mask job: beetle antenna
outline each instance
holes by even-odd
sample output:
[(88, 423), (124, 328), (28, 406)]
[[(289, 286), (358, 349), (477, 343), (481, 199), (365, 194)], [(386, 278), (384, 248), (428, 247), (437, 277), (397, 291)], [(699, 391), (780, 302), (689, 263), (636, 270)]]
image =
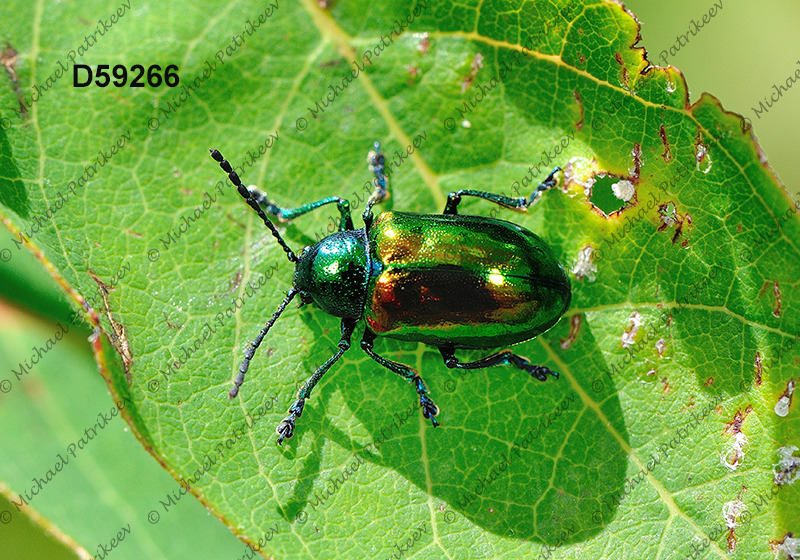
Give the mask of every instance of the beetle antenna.
[(373, 215), (371, 210), (373, 205), (388, 199), (388, 192), (384, 170), (385, 158), (381, 152), (379, 143), (375, 141), (374, 146), (375, 150), (368, 153), (369, 170), (374, 173), (375, 177), (373, 181), (375, 188), (374, 192), (370, 196), (366, 204), (362, 217), (368, 230), (371, 225), (373, 219)]
[(258, 203), (253, 197), (252, 193), (243, 185), (238, 175), (232, 168), (230, 164), (217, 149), (210, 149), (212, 158), (217, 161), (222, 169), (237, 188), (239, 193), (245, 200), (249, 206), (255, 210), (281, 246), (285, 252), (289, 261), (293, 262), (297, 262), (298, 258), (285, 242), (276, 228), (268, 218)]
[(257, 337), (250, 343), (250, 347), (245, 352), (245, 357), (240, 366), (239, 373), (235, 379), (233, 388), (229, 391), (229, 398), (232, 399), (238, 395), (239, 389), (243, 383), (245, 375), (248, 370), (250, 362), (254, 356), (257, 349), (270, 329), (291, 301), (300, 291), (292, 287), (289, 291), (277, 310), (267, 322)]

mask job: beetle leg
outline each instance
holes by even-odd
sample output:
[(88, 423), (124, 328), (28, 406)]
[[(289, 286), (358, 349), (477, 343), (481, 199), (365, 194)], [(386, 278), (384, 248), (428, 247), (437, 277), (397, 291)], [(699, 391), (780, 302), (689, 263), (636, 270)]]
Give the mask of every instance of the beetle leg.
[(297, 399), (289, 409), (289, 415), (281, 421), (276, 429), (278, 436), (277, 443), (281, 444), (284, 439), (288, 439), (293, 436), (295, 427), (295, 420), (302, 415), (305, 402), (310, 396), (311, 392), (319, 381), (328, 370), (350, 347), (351, 343), (350, 339), (358, 321), (351, 319), (343, 318), (341, 324), (341, 336), (338, 346), (339, 348), (336, 353), (321, 366), (317, 369), (298, 392)]
[(212, 156), (229, 176), (231, 180), (248, 203), (255, 211), (265, 210), (267, 214), (274, 216), (282, 222), (287, 222), (327, 204), (336, 203), (341, 216), (339, 231), (348, 231), (354, 229), (350, 210), (350, 204), (348, 200), (337, 197), (330, 197), (292, 209), (282, 208), (267, 198), (266, 194), (253, 186), (245, 188), (237, 174), (233, 170), (230, 163), (226, 161), (218, 151), (211, 150)]
[(351, 213), (349, 200), (333, 196), (292, 209), (281, 207), (266, 198), (266, 195), (254, 187), (250, 186), (249, 189), (252, 194), (254, 199), (271, 215), (276, 217), (282, 222), (287, 222), (312, 211), (318, 208), (328, 204), (336, 203), (341, 217), (340, 222), (339, 231), (349, 231), (354, 229)]
[(443, 346), (438, 348), (442, 356), (445, 364), (448, 368), (465, 369), (478, 369), (491, 367), (497, 365), (512, 365), (527, 372), (541, 381), (546, 381), (548, 374), (558, 378), (559, 374), (544, 366), (534, 365), (526, 358), (514, 354), (509, 350), (505, 350), (476, 361), (464, 363), (460, 361), (454, 356), (454, 346)]
[(554, 175), (562, 169), (556, 167), (550, 174), (534, 191), (529, 199), (522, 197), (515, 198), (482, 191), (470, 190), (461, 190), (449, 193), (447, 202), (443, 214), (457, 214), (457, 207), (461, 200), (461, 196), (472, 196), (484, 199), (504, 207), (517, 210), (524, 211), (537, 202), (542, 193), (555, 186), (558, 182)]
[(420, 398), (420, 407), (422, 408), (423, 416), (431, 421), (434, 428), (439, 425), (435, 418), (439, 411), (439, 407), (429, 398), (427, 387), (414, 369), (410, 367), (384, 358), (376, 354), (373, 350), (373, 345), (376, 335), (366, 328), (361, 341), (361, 347), (371, 358), (381, 365), (394, 372), (402, 376), (414, 386)]

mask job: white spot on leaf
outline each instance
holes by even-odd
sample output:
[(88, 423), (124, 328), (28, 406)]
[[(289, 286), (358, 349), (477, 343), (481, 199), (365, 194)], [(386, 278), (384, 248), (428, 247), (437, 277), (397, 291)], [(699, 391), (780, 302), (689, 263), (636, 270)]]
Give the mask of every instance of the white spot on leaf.
[(777, 485), (793, 484), (800, 476), (800, 457), (793, 456), (793, 453), (799, 449), (795, 446), (786, 446), (778, 448), (777, 452), (780, 458), (777, 464), (773, 466), (774, 482)]
[(722, 511), (723, 521), (729, 529), (734, 529), (739, 523), (735, 520), (747, 509), (745, 504), (739, 500), (734, 500), (723, 504)]
[(744, 433), (740, 432), (733, 435), (733, 441), (729, 443), (727, 447), (722, 453), (720, 457), (721, 464), (732, 471), (736, 471), (741, 464), (749, 444), (748, 439)]
[(787, 384), (787, 388), (783, 395), (779, 399), (774, 408), (774, 412), (781, 417), (786, 417), (789, 413), (790, 405), (791, 407), (792, 398), (795, 388), (795, 382), (792, 378)]
[(592, 255), (595, 251), (591, 246), (587, 246), (582, 249), (578, 255), (578, 258), (571, 271), (575, 276), (579, 280), (585, 277), (591, 282), (595, 281), (597, 268), (593, 261)]
[(789, 560), (796, 560), (800, 559), (800, 538), (795, 538), (787, 536), (782, 544), (778, 548), (777, 552), (784, 552)]
[(624, 179), (612, 185), (612, 190), (614, 194), (618, 199), (628, 202), (632, 198), (635, 193), (634, 185), (631, 181)]
[[(708, 150), (702, 143), (698, 143), (697, 146), (696, 161), (697, 159), (696, 169), (706, 174), (711, 170), (712, 162)], [(706, 167), (701, 170), (699, 165), (705, 160), (706, 162)]]
[(622, 335), (621, 340), (623, 348), (627, 348), (633, 344), (635, 336), (638, 330), (641, 325), (641, 314), (637, 311), (635, 311), (630, 318), (632, 325), (629, 331), (624, 331)]

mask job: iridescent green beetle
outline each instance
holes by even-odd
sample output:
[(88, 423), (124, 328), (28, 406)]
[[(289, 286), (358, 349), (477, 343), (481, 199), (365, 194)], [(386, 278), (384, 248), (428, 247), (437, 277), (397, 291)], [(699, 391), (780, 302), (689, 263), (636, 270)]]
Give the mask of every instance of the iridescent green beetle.
[[(383, 156), (378, 143), (369, 155), (370, 169), (375, 175), (375, 190), (369, 198), (363, 214), (364, 228), (354, 229), (348, 200), (331, 197), (293, 209), (282, 209), (255, 188), (248, 190), (217, 149), (210, 152), (247, 202), (257, 212), (295, 266), (293, 285), (276, 311), (247, 349), (229, 397), (236, 398), (256, 349), (291, 300), (299, 294), (302, 304), (315, 303), (325, 312), (342, 318), (338, 351), (307, 380), (285, 418), (276, 429), (278, 443), (292, 436), (306, 400), (327, 370), (351, 347), (350, 339), (359, 319), (367, 323), (360, 347), (378, 363), (408, 380), (415, 387), (423, 414), (436, 427), (438, 410), (417, 372), (410, 367), (384, 358), (373, 352), (373, 341), (379, 336), (424, 343), (438, 347), (447, 368), (474, 369), (510, 364), (544, 381), (548, 373), (558, 378), (558, 374), (506, 349), (474, 362), (462, 363), (455, 357), (455, 349), (495, 348), (532, 339), (552, 327), (570, 306), (571, 290), (570, 280), (548, 245), (538, 236), (515, 224), (499, 219), (456, 214), (462, 196), (475, 196), (509, 208), (524, 211), (538, 200), (540, 194), (556, 185), (557, 167), (535, 190), (530, 198), (514, 198), (468, 189), (450, 192), (443, 215), (433, 215), (386, 211), (373, 220), (372, 206), (388, 198)], [(288, 247), (264, 211), (284, 222), (331, 203), (336, 203), (341, 216), (339, 231), (304, 249), (299, 257)]]

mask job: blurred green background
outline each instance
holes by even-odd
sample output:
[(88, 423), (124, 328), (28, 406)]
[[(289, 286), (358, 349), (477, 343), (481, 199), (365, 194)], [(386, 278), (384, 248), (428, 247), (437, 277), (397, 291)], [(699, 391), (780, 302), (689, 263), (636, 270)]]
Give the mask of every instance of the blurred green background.
[[(99, 412), (113, 406), (104, 382), (99, 375), (87, 339), (91, 332), (69, 323), (70, 308), (65, 297), (32, 255), (15, 249), (5, 228), (0, 228), (0, 248), (11, 248), (14, 257), (8, 262), (0, 262), (0, 382), (8, 378), (15, 382), (8, 393), (0, 393), (0, 481), (6, 480), (11, 468), (42, 475), (40, 465), (27, 467), (24, 457), (15, 456), (11, 435), (29, 437), (58, 454)], [(797, 129), (800, 124), (800, 86), (791, 89), (759, 119), (751, 109), (796, 71), (800, 50), (800, 4), (786, 0), (769, 0), (761, 3), (716, 1), (723, 8), (675, 56), (669, 55), (669, 63), (683, 71), (694, 103), (703, 91), (715, 94), (725, 108), (751, 119), (756, 136), (770, 164), (790, 194), (800, 190), (800, 172), (795, 166)], [(118, 417), (78, 462), (81, 467), (58, 478), (31, 503), (33, 507), (46, 515), (70, 537), (86, 543), (93, 520), (100, 515), (142, 520), (156, 505), (152, 496), (164, 496), (176, 487), (174, 481), (140, 445)], [(141, 548), (147, 551), (149, 558), (240, 558), (247, 549), (195, 499), (188, 495), (160, 524), (132, 527)], [(625, 4), (642, 25), (640, 46), (647, 48), (650, 63), (661, 64), (659, 54), (675, 45), (679, 34), (687, 34), (692, 19), (700, 20), (714, 2), (636, 0)], [(28, 521), (0, 493), (0, 559), (77, 558), (77, 554), (59, 543), (37, 523)], [(31, 354), (30, 347), (53, 335), (59, 321), (71, 331), (22, 382), (17, 382), (9, 370)], [(138, 557), (134, 549), (121, 546), (113, 551), (114, 560)], [(23, 492), (28, 488), (11, 488), (11, 492)]]
[[(800, 191), (800, 169), (796, 166), (797, 150), (795, 146), (800, 128), (800, 84), (796, 84), (759, 118), (752, 109), (775, 91), (773, 85), (785, 85), (786, 79), (799, 69), (800, 51), (800, 3), (789, 0), (770, 0), (762, 2), (734, 2), (715, 0), (722, 9), (674, 56), (668, 55), (669, 64), (680, 69), (686, 78), (693, 103), (706, 91), (719, 99), (726, 110), (738, 113), (752, 121), (754, 132), (769, 163), (789, 193)], [(677, 35), (688, 33), (692, 18), (700, 22), (714, 2), (695, 2), (680, 0), (665, 3), (648, 0), (638, 0), (624, 4), (640, 20), (642, 41), (638, 45), (645, 47), (652, 64), (661, 65), (660, 53), (676, 44)]]

